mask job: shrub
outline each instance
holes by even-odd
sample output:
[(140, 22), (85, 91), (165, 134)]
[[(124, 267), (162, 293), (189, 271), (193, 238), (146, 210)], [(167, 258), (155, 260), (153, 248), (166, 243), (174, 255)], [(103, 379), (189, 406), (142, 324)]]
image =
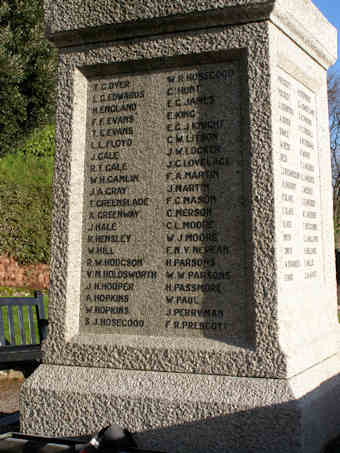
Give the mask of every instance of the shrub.
[(22, 153), (26, 156), (33, 156), (38, 158), (47, 157), (53, 157), (55, 149), (55, 125), (51, 124), (39, 129), (35, 129), (24, 141), (25, 142), (19, 144), (17, 148), (16, 153)]
[(49, 156), (40, 158), (30, 154), (25, 155), (21, 152), (14, 155), (8, 155), (0, 160), (0, 255), (7, 254), (14, 257), (20, 264), (41, 263), (48, 263), (50, 252), (50, 232), (52, 201), (52, 192), (51, 187), (52, 179), (53, 157)]
[(22, 151), (17, 153), (5, 156), (4, 158), (0, 159), (0, 184), (5, 185), (29, 186), (40, 187), (51, 186), (52, 182), (53, 166), (53, 156), (49, 156), (41, 158), (29, 154), (25, 155)]
[(55, 95), (57, 54), (55, 49), (44, 37), (43, 0), (0, 0), (0, 141), (0, 157), (13, 152), (20, 140), (40, 125), (50, 123), (55, 115)]

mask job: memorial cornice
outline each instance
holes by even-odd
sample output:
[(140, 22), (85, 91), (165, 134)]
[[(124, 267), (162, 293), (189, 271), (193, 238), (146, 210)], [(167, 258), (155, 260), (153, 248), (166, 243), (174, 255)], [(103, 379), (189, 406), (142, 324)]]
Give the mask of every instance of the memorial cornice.
[(65, 0), (45, 0), (46, 35), (58, 47), (66, 47), (127, 39), (133, 36), (137, 37), (150, 36), (162, 33), (169, 33), (248, 23), (262, 21), (270, 21), (285, 33), (321, 64), (327, 68), (337, 60), (337, 31), (326, 19), (310, 0), (207, 0), (203, 1), (185, 0), (170, 3), (166, 0), (138, 0), (131, 2), (122, 2), (118, 0), (72, 0), (65, 5)]

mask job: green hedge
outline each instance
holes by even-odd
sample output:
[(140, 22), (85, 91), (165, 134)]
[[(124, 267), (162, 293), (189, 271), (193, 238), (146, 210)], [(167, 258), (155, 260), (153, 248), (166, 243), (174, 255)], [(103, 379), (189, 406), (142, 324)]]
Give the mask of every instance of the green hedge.
[(55, 146), (55, 125), (51, 124), (44, 127), (40, 129), (36, 129), (20, 144), (18, 146), (16, 153), (21, 153), (27, 156), (33, 156), (37, 158), (53, 158), (54, 154)]
[(22, 186), (12, 183), (11, 184), (0, 182), (0, 214), (1, 218), (0, 229), (0, 255), (8, 254), (16, 259), (20, 263), (48, 263), (50, 251), (50, 222), (52, 202), (51, 197), (51, 186), (40, 187), (32, 185), (26, 185)]
[(57, 62), (57, 52), (54, 46), (44, 36), (45, 28), (44, 21), (43, 0), (0, 0), (0, 137), (0, 158), (15, 151), (22, 138), (43, 124), (49, 124), (55, 117), (56, 72)]
[(48, 263), (50, 254), (50, 236), (52, 201), (52, 184), (53, 158), (50, 151), (45, 153), (39, 151), (39, 146), (30, 150), (29, 145), (24, 145), (19, 152), (5, 156), (0, 161), (0, 255), (7, 254), (13, 257), (21, 264), (40, 263)]

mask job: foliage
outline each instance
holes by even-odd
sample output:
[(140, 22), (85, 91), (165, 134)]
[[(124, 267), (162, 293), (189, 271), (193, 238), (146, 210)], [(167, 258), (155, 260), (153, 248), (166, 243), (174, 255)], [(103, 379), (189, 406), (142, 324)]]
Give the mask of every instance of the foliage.
[(41, 188), (47, 186), (51, 187), (52, 183), (53, 169), (53, 156), (47, 156), (43, 158), (40, 158), (30, 154), (25, 155), (22, 151), (15, 154), (11, 154), (0, 159), (0, 183), (4, 183), (14, 185), (31, 186)]
[(18, 288), (14, 287), (0, 286), (0, 297), (31, 297), (35, 294), (33, 289), (25, 288)]
[(43, 0), (0, 0), (0, 177), (0, 254), (8, 253), (21, 263), (48, 262), (50, 245), (51, 190), (54, 147), (54, 126), (52, 125), (55, 113), (55, 80), (57, 59), (55, 50), (44, 37)]
[(52, 194), (51, 187), (52, 179), (53, 157), (49, 156), (42, 158), (29, 154), (20, 153), (8, 155), (0, 160), (0, 254), (11, 254), (20, 264), (39, 263), (48, 263), (50, 250), (50, 229), (52, 202)]
[(332, 173), (333, 193), (333, 203), (334, 225), (336, 236), (340, 231), (340, 75), (334, 72), (328, 76), (328, 89), (329, 111), (330, 134), (331, 146)]
[[(34, 129), (34, 131), (30, 134), (26, 140), (19, 144), (17, 151), (21, 152), (26, 156), (33, 156), (37, 158), (47, 157), (48, 158), (53, 158), (55, 149), (55, 125), (51, 124), (39, 129)], [(49, 160), (47, 158), (47, 163)]]
[(43, 9), (42, 0), (1, 0), (0, 5), (0, 142), (0, 157), (14, 150), (22, 138), (41, 125), (50, 123), (55, 114), (55, 95), (56, 51), (44, 37)]

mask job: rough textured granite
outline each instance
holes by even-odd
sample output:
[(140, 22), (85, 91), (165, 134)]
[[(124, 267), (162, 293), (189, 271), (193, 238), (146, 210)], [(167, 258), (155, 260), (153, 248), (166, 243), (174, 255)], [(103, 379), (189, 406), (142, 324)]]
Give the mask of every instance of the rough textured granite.
[(45, 0), (46, 21), (49, 31), (53, 33), (97, 26), (105, 24), (114, 24), (130, 22), (134, 21), (139, 22), (146, 19), (152, 19), (176, 16), (175, 20), (178, 21), (180, 15), (210, 11), (215, 9), (220, 13), (225, 8), (247, 8), (249, 20), (254, 9), (265, 11), (272, 8), (275, 2), (274, 0), (221, 0), (203, 1), (199, 2), (191, 0), (187, 0), (170, 3), (165, 0), (141, 0), (123, 3), (116, 1), (98, 0), (94, 8), (92, 0), (83, 2), (76, 0), (67, 5), (61, 0), (54, 2)]
[[(329, 156), (325, 130), (325, 113), (327, 109), (325, 94), (325, 71), (270, 23), (262, 22), (219, 29), (109, 44), (92, 47), (65, 49), (61, 51), (58, 78), (57, 141), (56, 152), (55, 199), (51, 271), (50, 335), (44, 349), (44, 363), (82, 366), (94, 366), (126, 369), (223, 374), (239, 376), (278, 377), (291, 376), (335, 353), (337, 346), (334, 263), (329, 259), (331, 247), (329, 239), (331, 228), (328, 191), (324, 189), (324, 224), (325, 256), (327, 281), (320, 282), (313, 298), (315, 307), (324, 307), (314, 311), (300, 301), (294, 304), (300, 308), (297, 319), (304, 320), (308, 335), (294, 350), (286, 351), (289, 343), (280, 345), (279, 332), (283, 333), (278, 311), (282, 305), (278, 299), (275, 246), (274, 174), (272, 148), (272, 84), (270, 75), (274, 70), (284, 49), (303, 64), (300, 70), (301, 75), (314, 74), (317, 97), (323, 117), (319, 123), (321, 163), (322, 183), (325, 188), (329, 179)], [(81, 250), (81, 235), (86, 102), (86, 76), (82, 73), (92, 67), (101, 72), (108, 61), (112, 70), (133, 70), (146, 62), (151, 68), (153, 59), (199, 54), (204, 54), (209, 61), (215, 61), (207, 52), (229, 51), (240, 60), (242, 79), (241, 123), (244, 155), (246, 245), (248, 317), (248, 341), (226, 343), (203, 338), (198, 341), (188, 338), (173, 338), (170, 345), (166, 337), (144, 337), (129, 335), (79, 335), (79, 317)], [(313, 336), (308, 328), (308, 316), (313, 318), (318, 328), (313, 329)], [(288, 58), (282, 58), (282, 66), (292, 73)], [(293, 332), (302, 327), (301, 321), (299, 325), (293, 323)], [(320, 305), (318, 301), (322, 294), (324, 303)]]
[[(25, 432), (51, 434), (79, 434), (95, 430), (113, 421), (138, 432), (141, 445), (169, 451), (204, 452), (230, 451), (236, 453), (256, 451), (314, 453), (340, 429), (336, 415), (340, 398), (338, 339), (331, 213), (329, 151), (327, 135), (326, 68), (335, 60), (337, 35), (309, 0), (176, 2), (170, 5), (164, 1), (126, 3), (102, 0), (81, 2), (75, 0), (66, 5), (61, 1), (45, 3), (49, 34), (60, 48), (58, 76), (57, 141), (56, 145), (49, 337), (43, 347), (44, 363), (24, 385), (21, 397), (22, 427)], [(238, 59), (241, 91), (240, 112), (244, 187), (245, 263), (246, 320), (248, 336), (224, 341), (204, 338), (150, 336), (79, 333), (80, 289), (84, 177), (84, 151), (86, 144), (87, 79), (91, 77), (152, 70), (161, 66), (178, 68), (189, 55), (194, 64)], [(316, 181), (320, 196), (321, 276), (315, 281), (296, 290), (282, 283), (279, 194), (280, 176), (277, 100), (278, 94), (277, 75), (282, 72), (302, 85), (315, 101), (318, 117), (313, 127), (319, 162)], [(146, 287), (142, 299), (148, 296)]]
[[(84, 49), (66, 49), (61, 52), (58, 79), (56, 168), (51, 271), (51, 321), (49, 338), (44, 348), (45, 363), (163, 371), (226, 374), (242, 376), (281, 377), (286, 376), (286, 364), (278, 342), (278, 336), (275, 265), (275, 242), (273, 172), (271, 156), (271, 120), (268, 24), (263, 23), (230, 27), (226, 29), (161, 37)], [(85, 127), (81, 119), (86, 105), (86, 77), (77, 69), (107, 62), (122, 64), (126, 62), (131, 70), (146, 59), (150, 65), (153, 58), (164, 58), (191, 54), (232, 50), (232, 55), (241, 60), (242, 84), (241, 115), (242, 147), (244, 154), (245, 200), (246, 244), (248, 319), (248, 342), (229, 344), (208, 339), (173, 338), (170, 345), (168, 339), (163, 337), (145, 337), (126, 335), (78, 335), (78, 326), (80, 292), (79, 281), (81, 258), (81, 218), (83, 186), (83, 146)], [(247, 48), (247, 62), (243, 50)], [(73, 109), (78, 114), (72, 115)]]
[(83, 367), (41, 366), (24, 385), (21, 400), (22, 428), (24, 432), (54, 436), (84, 434), (93, 432), (108, 424), (117, 423), (137, 434), (136, 439), (140, 447), (157, 449), (163, 451), (183, 453), (208, 453), (227, 451), (234, 453), (258, 452), (287, 453), (319, 453), (322, 446), (339, 432), (340, 425), (337, 413), (338, 407), (332, 403), (340, 398), (339, 356), (334, 357), (290, 380), (245, 378), (165, 373), (125, 371)]
[[(331, 25), (314, 5), (311, 0), (212, 0), (201, 2), (186, 0), (170, 3), (165, 0), (139, 0), (131, 3), (118, 1), (98, 0), (94, 8), (91, 0), (84, 1), (74, 0), (66, 5), (63, 0), (45, 0), (45, 11), (47, 34), (59, 46), (86, 44), (93, 42), (103, 42), (130, 36), (148, 36), (154, 34), (193, 29), (205, 29), (209, 27), (234, 24), (246, 23), (269, 19), (296, 42), (311, 53), (326, 68), (333, 64), (337, 57), (336, 29)], [(318, 33), (313, 32), (318, 29)]]

